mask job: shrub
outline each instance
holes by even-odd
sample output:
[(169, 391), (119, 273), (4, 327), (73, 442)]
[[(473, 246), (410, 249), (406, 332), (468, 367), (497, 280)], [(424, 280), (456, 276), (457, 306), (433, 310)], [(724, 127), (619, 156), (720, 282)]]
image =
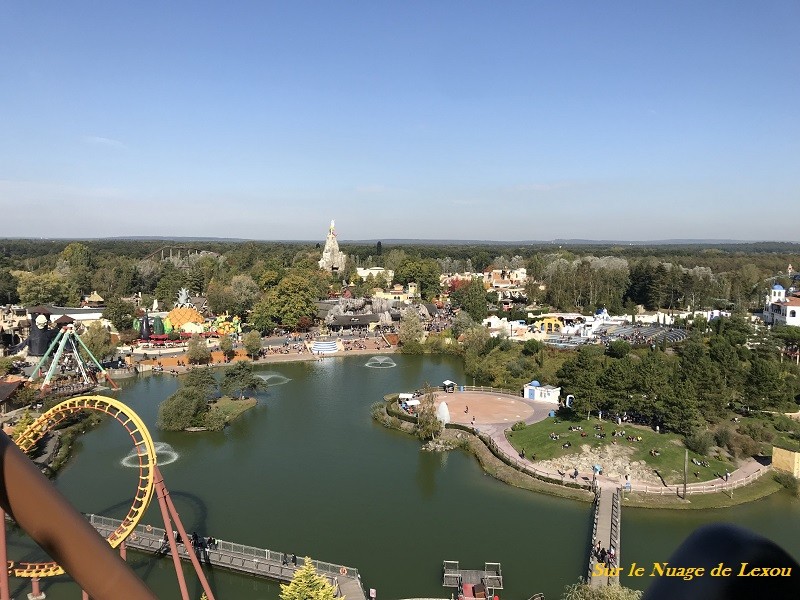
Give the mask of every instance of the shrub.
[(631, 350), (631, 345), (627, 341), (623, 340), (616, 340), (609, 343), (606, 350), (606, 354), (611, 357), (620, 359), (625, 357)]
[(729, 446), (734, 436), (734, 432), (729, 426), (724, 426), (717, 429), (714, 434), (714, 438), (717, 445), (721, 447), (725, 447)]
[(536, 354), (541, 351), (544, 347), (543, 343), (535, 339), (531, 339), (524, 342), (522, 352), (527, 356), (531, 356)]
[(424, 349), (421, 343), (417, 341), (410, 341), (400, 346), (400, 352), (403, 354), (415, 355), (419, 355), (424, 354)]
[(739, 432), (744, 435), (748, 436), (758, 442), (770, 442), (774, 439), (774, 434), (767, 426), (762, 423), (755, 423), (749, 422), (739, 426)]
[(789, 490), (792, 495), (796, 497), (800, 497), (800, 479), (796, 478), (790, 473), (782, 471), (773, 471), (773, 478), (786, 489)]
[(512, 425), (511, 430), (514, 431), (519, 431), (525, 429), (527, 426), (525, 422), (523, 421), (517, 421)]
[(701, 455), (707, 455), (710, 449), (714, 444), (714, 438), (710, 431), (697, 431), (684, 439), (684, 445), (691, 451)]

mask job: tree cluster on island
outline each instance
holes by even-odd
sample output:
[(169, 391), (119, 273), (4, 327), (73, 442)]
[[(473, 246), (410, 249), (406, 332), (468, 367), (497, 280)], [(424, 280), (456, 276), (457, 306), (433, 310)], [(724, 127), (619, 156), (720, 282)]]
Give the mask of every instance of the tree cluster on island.
[(252, 364), (246, 361), (236, 361), (222, 371), (222, 378), (219, 383), (212, 370), (208, 368), (192, 368), (183, 376), (179, 389), (160, 404), (156, 424), (159, 429), (171, 431), (181, 431), (194, 427), (217, 431), (223, 429), (227, 422), (227, 416), (215, 404), (220, 394), (243, 401), (246, 394), (265, 389), (266, 385), (263, 379), (253, 373)]

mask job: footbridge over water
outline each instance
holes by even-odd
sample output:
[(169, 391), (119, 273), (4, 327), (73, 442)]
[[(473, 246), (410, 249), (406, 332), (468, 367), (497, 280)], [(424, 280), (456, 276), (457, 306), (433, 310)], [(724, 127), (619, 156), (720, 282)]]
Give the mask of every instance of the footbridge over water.
[[(190, 561), (189, 552), (193, 552), (204, 564), (241, 573), (282, 582), (291, 582), (297, 567), (289, 561), (285, 561), (284, 553), (244, 545), (218, 539), (212, 548), (191, 548), (182, 543), (178, 547), (178, 554), (182, 560)], [(317, 572), (326, 577), (336, 590), (338, 596), (345, 596), (349, 600), (367, 600), (358, 570), (356, 568), (315, 560), (311, 560)], [(125, 546), (129, 549), (164, 556), (170, 556), (170, 547), (165, 542), (165, 529), (148, 525), (137, 525), (134, 531), (125, 541)], [(106, 536), (120, 526), (121, 520), (91, 514), (86, 517), (100, 534)], [(303, 558), (298, 557), (298, 567), (303, 565)]]
[[(607, 551), (613, 548), (615, 553), (614, 567), (620, 564), (621, 548), (621, 488), (603, 487), (598, 486), (593, 505), (592, 545), (589, 551), (587, 579), (592, 588), (619, 582), (619, 576), (598, 575), (592, 576), (599, 561), (596, 552), (598, 542)], [(609, 573), (605, 569), (603, 573)]]

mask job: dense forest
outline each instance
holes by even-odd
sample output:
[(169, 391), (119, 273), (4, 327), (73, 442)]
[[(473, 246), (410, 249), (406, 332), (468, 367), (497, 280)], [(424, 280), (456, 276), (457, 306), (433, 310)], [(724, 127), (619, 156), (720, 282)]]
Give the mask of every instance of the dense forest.
[(72, 304), (95, 289), (107, 300), (141, 293), (145, 299), (171, 303), (180, 287), (208, 297), (214, 311), (241, 313), (251, 310), (259, 297), (294, 273), (314, 282), (312, 293), (356, 281), (355, 267), (380, 266), (394, 270), (396, 283), (417, 280), (428, 299), (438, 293), (438, 274), (526, 267), (530, 281), (527, 290), (528, 301), (559, 309), (590, 312), (601, 306), (613, 313), (629, 312), (635, 304), (650, 309), (692, 309), (719, 308), (745, 311), (758, 309), (768, 288), (775, 283), (791, 286), (788, 264), (800, 262), (800, 245), (781, 243), (711, 245), (613, 246), (540, 244), (536, 245), (468, 244), (436, 245), (340, 244), (349, 257), (347, 269), (332, 278), (315, 272), (321, 244), (299, 243), (208, 241), (170, 243), (163, 240), (84, 240), (0, 240), (0, 302)]

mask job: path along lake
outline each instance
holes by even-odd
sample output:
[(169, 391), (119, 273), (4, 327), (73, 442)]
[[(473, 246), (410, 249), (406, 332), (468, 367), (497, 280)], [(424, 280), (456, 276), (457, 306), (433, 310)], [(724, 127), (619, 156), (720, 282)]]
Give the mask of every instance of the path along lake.
[[(378, 598), (449, 597), (451, 590), (440, 587), (442, 560), (459, 560), (465, 568), (480, 568), (485, 561), (501, 562), (506, 586), (502, 598), (525, 600), (535, 592), (544, 592), (548, 600), (559, 598), (564, 586), (583, 574), (590, 533), (590, 505), (515, 489), (484, 474), (474, 457), (460, 450), (442, 454), (421, 452), (418, 439), (382, 428), (370, 419), (370, 406), (389, 392), (411, 391), (427, 382), (465, 381), (460, 360), (449, 357), (408, 357), (394, 354), (389, 361), (370, 361), (368, 356), (330, 358), (317, 362), (280, 363), (257, 368), (271, 386), (258, 395), (259, 405), (220, 433), (165, 433), (154, 429), (158, 404), (177, 389), (179, 380), (169, 375), (153, 375), (127, 381), (115, 396), (131, 406), (143, 419), (163, 451), (158, 455), (162, 471), (187, 530), (235, 542), (358, 567), (367, 588), (377, 588)], [(713, 521), (734, 522), (764, 534), (800, 558), (800, 539), (793, 533), (800, 518), (800, 503), (782, 492), (757, 503), (718, 511), (656, 511), (623, 509), (623, 564), (663, 561), (694, 528)], [(81, 438), (72, 459), (56, 480), (58, 486), (82, 512), (124, 517), (133, 493), (136, 471), (122, 465), (132, 446), (120, 425), (110, 420)], [(209, 577), (218, 599), (278, 599), (279, 585), (215, 570)], [(162, 599), (180, 598), (171, 562), (131, 552), (128, 560)], [(81, 598), (76, 586), (66, 582), (42, 582), (49, 598)], [(12, 535), (10, 559), (33, 558), (32, 543)], [(142, 523), (162, 524), (155, 499)], [(12, 596), (23, 597), (31, 588), (13, 579)], [(643, 588), (648, 579), (626, 579), (623, 584)], [(201, 589), (190, 576), (192, 597), (200, 597)]]

